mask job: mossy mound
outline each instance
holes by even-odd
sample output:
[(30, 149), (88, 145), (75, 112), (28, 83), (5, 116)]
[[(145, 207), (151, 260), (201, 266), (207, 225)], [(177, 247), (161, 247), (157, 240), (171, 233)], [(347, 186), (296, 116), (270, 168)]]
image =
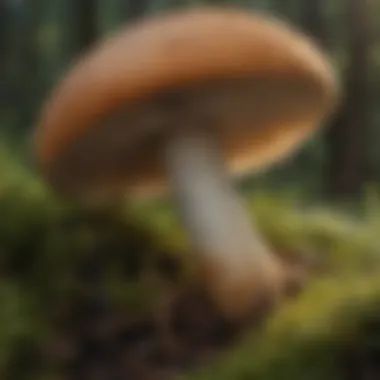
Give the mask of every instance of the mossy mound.
[[(61, 363), (77, 355), (75, 348), (91, 320), (88, 316), (101, 314), (93, 305), (85, 306), (92, 293), (106, 294), (110, 318), (102, 322), (102, 335), (107, 343), (112, 335), (113, 349), (128, 341), (128, 358), (120, 362), (136, 364), (133, 347), (140, 345), (131, 332), (139, 330), (145, 338), (149, 335), (158, 310), (170, 294), (186, 289), (191, 279), (191, 256), (186, 251), (187, 241), (170, 207), (164, 203), (145, 203), (130, 205), (127, 210), (107, 211), (81, 210), (56, 199), (36, 177), (17, 163), (14, 158), (5, 154), (0, 159), (0, 304), (0, 378), (13, 380), (32, 379), (55, 380), (52, 374), (68, 369)], [(207, 370), (188, 375), (195, 379), (259, 379), (345, 379), (343, 372), (344, 361), (355, 349), (374, 350), (380, 336), (376, 320), (380, 313), (380, 283), (377, 279), (380, 269), (380, 248), (377, 236), (380, 225), (380, 209), (374, 196), (360, 222), (354, 218), (317, 208), (307, 209), (291, 197), (258, 193), (248, 195), (248, 203), (261, 229), (278, 254), (287, 259), (305, 262), (318, 274), (306, 292), (271, 318), (261, 332), (245, 338), (245, 342), (228, 351)], [(125, 378), (144, 379), (153, 375), (134, 372), (127, 368)], [(161, 345), (154, 345), (154, 361), (162, 363)], [(190, 365), (176, 365), (174, 358), (168, 365), (177, 371)], [(160, 372), (155, 378), (168, 378)], [(170, 349), (176, 357), (176, 345)], [(142, 361), (142, 366), (149, 366), (149, 361)], [(189, 312), (188, 319), (197, 318)], [(194, 336), (198, 327), (193, 324)]]
[(166, 286), (178, 286), (178, 281), (185, 281), (186, 276), (178, 256), (178, 247), (164, 237), (160, 231), (151, 227), (132, 210), (102, 211), (78, 209), (55, 198), (39, 180), (7, 153), (0, 157), (0, 301), (0, 378), (19, 379), (25, 378), (30, 379), (35, 370), (39, 373), (41, 367), (46, 365), (45, 352), (57, 333), (73, 314), (73, 308), (87, 298), (93, 287), (101, 283), (109, 303), (120, 311), (121, 317), (125, 314), (132, 319), (142, 319), (151, 316), (157, 306), (159, 293)]
[(300, 296), (281, 308), (267, 321), (262, 329), (248, 334), (242, 342), (208, 368), (179, 378), (189, 380), (225, 380), (229, 379), (244, 380), (317, 380), (321, 379), (332, 380), (361, 379), (364, 375), (373, 378), (380, 378), (380, 279), (380, 245), (377, 236), (379, 229), (379, 214), (378, 197), (372, 194), (367, 199), (361, 221), (322, 209), (297, 211), (289, 205), (295, 205), (294, 201), (263, 195), (257, 198), (253, 206), (260, 225), (271, 242), (282, 252), (311, 260), (316, 259), (321, 264), (320, 271)]
[(183, 378), (202, 380), (231, 380), (270, 380), (274, 379), (285, 380), (309, 379), (342, 380), (360, 378), (366, 373), (371, 373), (374, 379), (380, 377), (380, 367), (378, 361), (380, 354), (380, 282), (378, 276), (358, 277), (349, 276), (342, 278), (327, 278), (318, 280), (298, 299), (280, 311), (268, 321), (263, 330), (259, 334), (246, 338), (244, 343), (230, 352), (224, 359), (206, 370)]

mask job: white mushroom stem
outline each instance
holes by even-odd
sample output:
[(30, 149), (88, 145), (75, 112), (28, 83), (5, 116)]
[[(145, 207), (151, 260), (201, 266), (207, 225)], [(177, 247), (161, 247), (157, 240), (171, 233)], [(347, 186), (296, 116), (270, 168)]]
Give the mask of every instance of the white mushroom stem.
[(253, 222), (228, 179), (226, 167), (219, 147), (213, 136), (205, 130), (193, 130), (180, 131), (167, 142), (166, 151), (167, 167), (172, 184), (173, 192), (179, 207), (180, 214), (187, 229), (192, 248), (198, 255), (200, 262), (204, 267), (207, 285), (214, 299), (227, 314), (236, 314), (248, 312), (258, 297), (278, 280), (278, 265), (271, 251), (264, 243), (255, 229)]

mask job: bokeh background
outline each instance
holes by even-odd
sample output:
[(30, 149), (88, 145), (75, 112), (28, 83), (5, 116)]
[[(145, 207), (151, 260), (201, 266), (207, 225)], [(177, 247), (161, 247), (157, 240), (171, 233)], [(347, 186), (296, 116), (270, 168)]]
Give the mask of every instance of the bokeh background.
[[(259, 338), (253, 337), (227, 360), (202, 373), (191, 374), (193, 379), (280, 380), (379, 379), (380, 313), (380, 246), (378, 242), (380, 227), (380, 204), (378, 195), (380, 166), (380, 1), (372, 0), (106, 0), (0, 0), (0, 378), (12, 380), (104, 379), (164, 379), (195, 368), (206, 360), (229, 334), (229, 327), (215, 322), (215, 317), (192, 298), (183, 301), (187, 307), (181, 314), (166, 305), (191, 283), (191, 257), (186, 250), (186, 239), (167, 201), (130, 205), (116, 210), (98, 211), (85, 210), (55, 197), (34, 170), (31, 136), (42, 105), (52, 88), (75, 60), (97, 41), (122, 25), (160, 12), (203, 4), (227, 4), (274, 14), (298, 26), (328, 52), (341, 78), (344, 96), (338, 110), (319, 133), (295, 155), (266, 173), (243, 179), (241, 190), (262, 231), (280, 255), (307, 263), (315, 279), (301, 300), (275, 317)], [(177, 314), (186, 315), (185, 322)]]
[(1, 131), (16, 139), (28, 139), (43, 101), (47, 97), (52, 86), (69, 67), (71, 62), (97, 40), (116, 29), (120, 25), (159, 12), (199, 4), (224, 4), (273, 13), (291, 22), (313, 37), (330, 53), (345, 86), (345, 98), (340, 110), (325, 132), (311, 142), (295, 157), (270, 174), (280, 184), (303, 186), (337, 196), (360, 194), (366, 184), (375, 184), (379, 179), (378, 128), (380, 117), (377, 105), (380, 95), (379, 60), (380, 27), (377, 18), (380, 6), (377, 0), (330, 0), (234, 0), (225, 1), (165, 0), (76, 1), (62, 0), (3, 0), (0, 6), (1, 64)]

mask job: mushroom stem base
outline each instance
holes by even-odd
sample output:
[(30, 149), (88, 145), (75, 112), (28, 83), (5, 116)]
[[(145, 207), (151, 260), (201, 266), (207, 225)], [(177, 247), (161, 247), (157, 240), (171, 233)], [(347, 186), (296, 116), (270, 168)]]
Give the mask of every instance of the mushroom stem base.
[(202, 281), (206, 281), (206, 286), (213, 299), (226, 314), (234, 316), (248, 313), (255, 306), (255, 302), (264, 294), (277, 295), (280, 274), (278, 262), (270, 250), (264, 243), (255, 229), (253, 222), (230, 183), (226, 171), (226, 167), (219, 147), (215, 138), (205, 130), (192, 130), (180, 131), (167, 142), (166, 151), (166, 161), (174, 195), (179, 207), (180, 215), (187, 229), (192, 248), (196, 253), (201, 267)]

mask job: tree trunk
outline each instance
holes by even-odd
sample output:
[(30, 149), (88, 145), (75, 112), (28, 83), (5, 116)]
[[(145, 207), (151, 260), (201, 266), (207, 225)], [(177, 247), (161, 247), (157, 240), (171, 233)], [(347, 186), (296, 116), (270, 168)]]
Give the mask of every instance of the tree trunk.
[(36, 109), (40, 101), (39, 97), (44, 80), (41, 57), (41, 47), (39, 41), (39, 35), (40, 27), (43, 21), (43, 1), (39, 0), (24, 0), (14, 11), (14, 16), (12, 20), (17, 26), (14, 31), (7, 49), (5, 60), (7, 69), (6, 72), (7, 77), (5, 83), (7, 87), (7, 96), (10, 106), (18, 105), (13, 116), (12, 125), (13, 131), (24, 132), (30, 125), (34, 121)]
[(327, 47), (328, 35), (327, 26), (325, 22), (324, 10), (328, 0), (310, 0), (304, 2), (301, 17), (301, 23), (305, 32), (311, 36), (320, 46)]
[[(298, 7), (296, 12), (291, 12), (294, 18), (299, 21), (300, 26), (304, 33), (310, 37), (314, 42), (324, 50), (330, 49), (328, 36), (330, 35), (325, 15), (325, 9), (329, 0), (312, 0), (306, 1), (302, 0), (298, 0), (295, 5)], [(322, 177), (321, 173), (321, 163), (315, 163), (314, 152), (308, 149), (302, 149), (297, 156), (290, 157), (288, 161), (290, 168), (294, 165), (300, 174), (310, 172), (311, 170), (310, 165), (317, 165), (319, 176)], [(323, 180), (319, 177), (316, 182), (319, 183)]]
[(97, 39), (99, 34), (97, 16), (98, 15), (97, 8), (97, 0), (71, 0), (70, 5), (70, 13), (71, 19), (70, 26), (73, 49), (73, 53), (77, 55), (81, 54), (89, 48)]
[(293, 1), (291, 0), (275, 0), (273, 4), (273, 8), (275, 12), (281, 16), (288, 18), (289, 17), (291, 12), (291, 8), (293, 7)]
[[(325, 136), (325, 140), (327, 155), (327, 166), (326, 171), (327, 191), (332, 198), (358, 196), (361, 192), (364, 183), (370, 178), (368, 150), (369, 146), (369, 115), (367, 107), (368, 103), (368, 52), (370, 40), (369, 35), (369, 26), (367, 10), (367, 0), (347, 0), (346, 5), (347, 14), (348, 44), (347, 58), (348, 62), (347, 69), (343, 76), (343, 85), (344, 99), (338, 111), (330, 124)], [(330, 41), (331, 35), (328, 31), (323, 13), (328, 0), (315, 0), (306, 2), (303, 10), (302, 21), (304, 28), (317, 42), (321, 46), (326, 49), (332, 49)]]
[(124, 20), (129, 21), (134, 21), (139, 19), (145, 15), (149, 7), (150, 1), (151, 0), (130, 0), (128, 1), (124, 1), (122, 9), (122, 13), (124, 16)]
[(167, 8), (170, 9), (181, 9), (187, 7), (187, 6), (192, 4), (191, 0), (168, 0), (167, 3)]
[(370, 137), (369, 122), (369, 112), (368, 108), (369, 100), (368, 85), (370, 34), (370, 24), (367, 0), (347, 0), (348, 55), (348, 64), (345, 77), (344, 100), (339, 113), (328, 134), (327, 145), (329, 160), (328, 177), (328, 191), (333, 198), (358, 196), (362, 193), (363, 185), (371, 178), (369, 158), (369, 142)]
[(8, 106), (8, 92), (9, 82), (8, 78), (9, 56), (9, 45), (10, 37), (9, 33), (10, 17), (11, 16), (9, 11), (8, 4), (6, 0), (0, 0), (0, 83), (2, 84), (0, 87), (0, 98), (1, 102), (0, 109), (1, 111)]
[(0, 0), (0, 57), (1, 68), (3, 68), (3, 64), (5, 60), (6, 54), (7, 56), (8, 33), (8, 26), (10, 21), (9, 17), (10, 17), (8, 10), (8, 5), (6, 0)]

